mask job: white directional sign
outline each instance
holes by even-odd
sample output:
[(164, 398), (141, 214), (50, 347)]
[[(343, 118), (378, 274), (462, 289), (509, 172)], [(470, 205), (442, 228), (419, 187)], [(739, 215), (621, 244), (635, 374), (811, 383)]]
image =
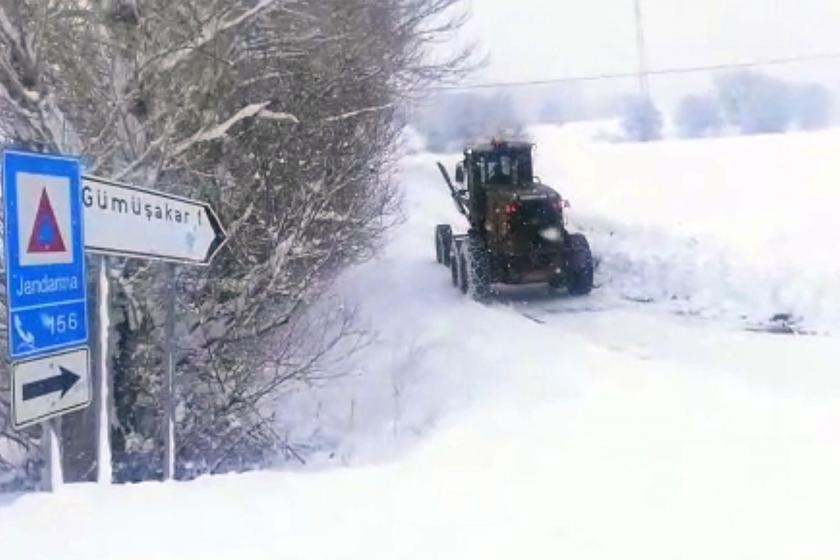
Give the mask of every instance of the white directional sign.
[(87, 407), (92, 400), (92, 384), (90, 378), (88, 348), (82, 348), (53, 355), (15, 363), (12, 367), (12, 399), (13, 427), (18, 430), (50, 418)]
[(88, 251), (130, 257), (140, 257), (195, 264), (208, 264), (225, 240), (226, 235), (216, 215), (208, 204), (141, 187), (126, 185), (91, 177), (83, 177), (82, 200), (85, 217), (85, 247)]

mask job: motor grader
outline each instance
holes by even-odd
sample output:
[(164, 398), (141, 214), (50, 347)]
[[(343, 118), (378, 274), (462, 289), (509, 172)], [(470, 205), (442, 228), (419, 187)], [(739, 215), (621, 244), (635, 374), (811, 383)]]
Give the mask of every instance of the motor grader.
[(533, 173), (533, 143), (494, 140), (490, 143), (468, 147), (456, 167), (454, 183), (443, 164), (438, 165), (457, 209), (468, 221), (468, 231), (463, 234), (454, 234), (451, 226), (444, 223), (435, 227), (435, 244), (437, 261), (449, 267), (453, 284), (463, 292), (480, 301), (489, 299), (493, 283), (514, 285), (546, 283), (554, 288), (565, 287), (571, 295), (587, 295), (593, 287), (593, 260), (589, 244), (584, 234), (567, 232), (564, 214), (566, 203), (556, 191), (541, 182)]

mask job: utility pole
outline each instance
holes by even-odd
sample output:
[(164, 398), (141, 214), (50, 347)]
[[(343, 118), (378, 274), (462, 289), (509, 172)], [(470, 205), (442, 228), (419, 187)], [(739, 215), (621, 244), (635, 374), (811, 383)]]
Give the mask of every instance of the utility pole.
[(650, 99), (650, 93), (646, 47), (646, 43), (642, 10), (641, 5), (641, 0), (634, 0), (638, 65), (638, 74), (640, 94), (644, 99)]

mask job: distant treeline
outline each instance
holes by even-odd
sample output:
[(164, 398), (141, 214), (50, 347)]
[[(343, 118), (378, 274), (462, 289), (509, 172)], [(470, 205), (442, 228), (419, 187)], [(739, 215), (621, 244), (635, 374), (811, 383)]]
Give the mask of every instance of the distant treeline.
[[(606, 102), (583, 98), (577, 90), (564, 89), (549, 95), (535, 95), (528, 97), (521, 91), (509, 93), (460, 92), (442, 95), (415, 116), (414, 125), (426, 141), (426, 149), (440, 152), (458, 150), (464, 143), (497, 135), (523, 136), (526, 127), (535, 124), (560, 124), (571, 121), (599, 118), (620, 118), (622, 126), (622, 139), (629, 141), (651, 141), (662, 137), (666, 121), (654, 95), (653, 99), (646, 99), (637, 95), (614, 96)], [(708, 91), (683, 97), (675, 106), (671, 119), (675, 133), (686, 138), (706, 137), (724, 134), (748, 134), (779, 133), (794, 129), (810, 130), (828, 127), (833, 121), (833, 96), (827, 88), (817, 83), (796, 83), (752, 71), (741, 71), (716, 75)]]
[(745, 71), (718, 76), (715, 82), (715, 93), (686, 97), (680, 104), (673, 120), (683, 135), (689, 137), (703, 136), (720, 132), (725, 127), (731, 127), (745, 134), (784, 132), (792, 128), (807, 130), (823, 128), (831, 124), (833, 97), (824, 86), (815, 83), (797, 84), (757, 73)]

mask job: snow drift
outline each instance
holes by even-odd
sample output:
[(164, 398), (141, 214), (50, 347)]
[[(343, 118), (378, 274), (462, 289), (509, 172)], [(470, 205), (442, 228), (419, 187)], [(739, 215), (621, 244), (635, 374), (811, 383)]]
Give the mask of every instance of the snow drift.
[(834, 256), (840, 241), (835, 215), (840, 205), (840, 167), (835, 156), (840, 145), (840, 131), (661, 142), (642, 144), (600, 142), (588, 136), (599, 128), (587, 125), (562, 128), (538, 127), (531, 132), (538, 144), (537, 167), (543, 179), (571, 199), (575, 221), (590, 235), (601, 262), (600, 281), (619, 298), (665, 303), (678, 312), (762, 322), (782, 314), (801, 320), (803, 329), (825, 332), (840, 328), (840, 260)]
[[(840, 553), (840, 383), (836, 368), (840, 355), (831, 336), (787, 337), (745, 331), (741, 314), (759, 318), (782, 304), (830, 330), (836, 323), (829, 293), (812, 290), (816, 285), (835, 286), (834, 264), (809, 251), (795, 252), (796, 241), (812, 237), (815, 252), (827, 252), (832, 240), (826, 207), (837, 196), (813, 169), (807, 145), (840, 144), (836, 134), (643, 145), (606, 145), (581, 138), (579, 131), (538, 129), (543, 179), (573, 201), (573, 222), (590, 234), (601, 257), (600, 288), (590, 298), (572, 299), (537, 288), (503, 292), (498, 302), (482, 307), (451, 288), (446, 270), (434, 262), (432, 235), (436, 222), (460, 223), (428, 154), (405, 158), (402, 171), (406, 218), (382, 257), (343, 276), (340, 291), (377, 330), (377, 337), (346, 366), (350, 374), (321, 389), (290, 395), (279, 411), (293, 438), (317, 440), (324, 451), (303, 470), (205, 478), (189, 483), (70, 487), (56, 495), (0, 496), (0, 551), (4, 558), (166, 558), (495, 559), (836, 558)], [(746, 183), (731, 196), (738, 159), (727, 155), (740, 150), (756, 167), (771, 154), (796, 153), (790, 161), (806, 165), (801, 174), (757, 174), (773, 184)], [(810, 185), (784, 204), (761, 199), (766, 192), (781, 193), (787, 179)], [(784, 205), (789, 219), (777, 227), (771, 215)]]

